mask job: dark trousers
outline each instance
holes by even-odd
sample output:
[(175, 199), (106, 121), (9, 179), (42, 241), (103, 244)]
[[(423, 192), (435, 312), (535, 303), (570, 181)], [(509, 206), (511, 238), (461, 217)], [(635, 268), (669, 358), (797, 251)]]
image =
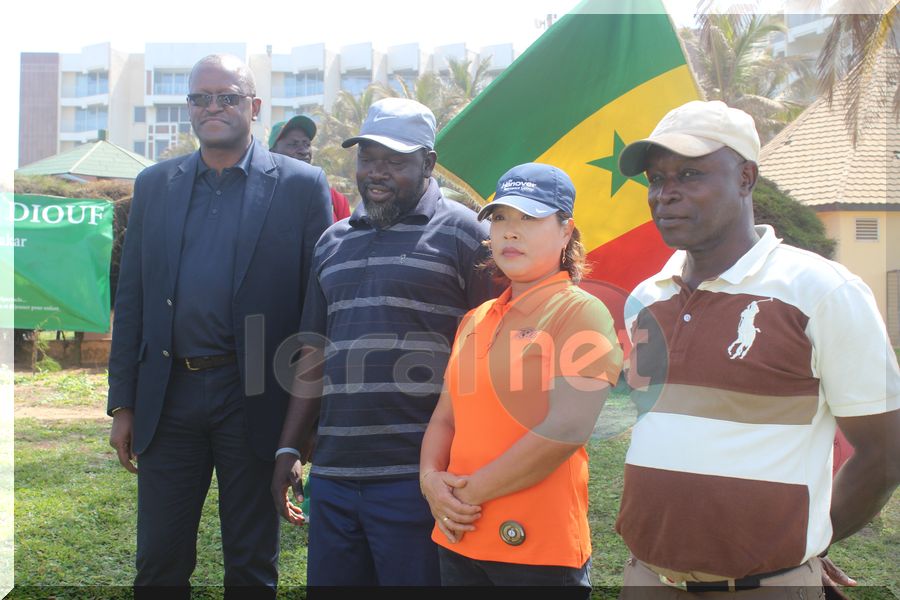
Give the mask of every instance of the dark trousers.
[(161, 418), (151, 445), (138, 458), (138, 512), (135, 586), (179, 586), (182, 595), (189, 592), (189, 581), (196, 564), (197, 533), (203, 505), (215, 470), (219, 489), (219, 503), (226, 595), (251, 591), (246, 586), (260, 586), (253, 590), (273, 597), (276, 584), (279, 541), (279, 517), (275, 511), (269, 490), (274, 462), (260, 461), (248, 445), (240, 380), (236, 365), (194, 372), (173, 368)]
[(436, 546), (430, 538), (434, 522), (427, 504), (421, 494), (417, 479), (381, 481), (337, 480), (311, 476), (315, 490), (310, 507), (307, 581), (309, 586), (439, 586), (440, 578)]
[(478, 560), (467, 557), (451, 551), (443, 547), (439, 547), (442, 586), (506, 586), (553, 587), (566, 588), (564, 597), (569, 598), (589, 598), (591, 590), (590, 574), (591, 560), (590, 557), (583, 566), (578, 568), (559, 566), (532, 565)]

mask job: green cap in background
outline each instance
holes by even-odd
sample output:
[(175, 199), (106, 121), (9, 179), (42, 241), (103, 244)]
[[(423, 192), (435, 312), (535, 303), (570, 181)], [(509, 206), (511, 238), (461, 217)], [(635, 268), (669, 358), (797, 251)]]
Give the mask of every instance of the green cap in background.
[(282, 134), (293, 129), (298, 128), (304, 131), (311, 140), (315, 137), (317, 130), (315, 122), (309, 117), (305, 115), (298, 115), (288, 120), (275, 123), (272, 127), (269, 138), (269, 148), (272, 149)]

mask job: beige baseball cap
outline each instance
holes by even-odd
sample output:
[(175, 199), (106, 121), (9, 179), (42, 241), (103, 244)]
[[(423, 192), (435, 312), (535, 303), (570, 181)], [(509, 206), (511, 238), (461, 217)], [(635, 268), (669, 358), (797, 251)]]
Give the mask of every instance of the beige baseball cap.
[(756, 162), (760, 151), (760, 140), (752, 117), (744, 111), (730, 107), (720, 101), (691, 101), (668, 112), (658, 124), (648, 138), (630, 143), (621, 152), (618, 163), (621, 173), (630, 177), (646, 171), (646, 152), (652, 145), (660, 146), (682, 156), (697, 157), (706, 155), (728, 146), (746, 159)]

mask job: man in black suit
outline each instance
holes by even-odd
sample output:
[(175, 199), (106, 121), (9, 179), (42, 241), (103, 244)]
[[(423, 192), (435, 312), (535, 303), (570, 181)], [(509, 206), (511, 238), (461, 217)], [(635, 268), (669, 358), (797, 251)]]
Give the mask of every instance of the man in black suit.
[(242, 590), (262, 591), (274, 598), (277, 574), (279, 520), (267, 491), (288, 396), (273, 372), (274, 354), (280, 343), (297, 332), (314, 244), (332, 219), (328, 185), (321, 169), (274, 154), (251, 136), (251, 124), (261, 110), (251, 70), (233, 56), (212, 55), (200, 60), (191, 71), (187, 100), (200, 151), (146, 168), (136, 179), (116, 297), (113, 341), (110, 355), (108, 412), (113, 418), (110, 440), (123, 467), (138, 475), (136, 591), (146, 591), (145, 586), (177, 586), (181, 595), (189, 594), (189, 580), (196, 563), (197, 529), (214, 468), (217, 476), (227, 595)]

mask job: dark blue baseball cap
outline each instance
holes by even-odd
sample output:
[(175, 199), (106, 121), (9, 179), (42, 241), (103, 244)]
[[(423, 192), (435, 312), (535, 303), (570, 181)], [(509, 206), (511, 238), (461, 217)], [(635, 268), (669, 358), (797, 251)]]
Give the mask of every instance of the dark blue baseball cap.
[(532, 217), (543, 218), (561, 211), (569, 215), (573, 214), (574, 209), (575, 189), (570, 177), (563, 171), (551, 165), (538, 163), (526, 163), (514, 167), (501, 176), (497, 184), (493, 201), (483, 207), (477, 216), (479, 220), (485, 219), (497, 205), (510, 206)]
[(380, 100), (372, 104), (362, 125), (359, 134), (344, 141), (342, 147), (347, 148), (364, 141), (371, 141), (385, 146), (396, 152), (408, 154), (423, 148), (433, 150), (435, 143), (436, 120), (431, 110), (424, 105), (412, 99), (389, 97)]

